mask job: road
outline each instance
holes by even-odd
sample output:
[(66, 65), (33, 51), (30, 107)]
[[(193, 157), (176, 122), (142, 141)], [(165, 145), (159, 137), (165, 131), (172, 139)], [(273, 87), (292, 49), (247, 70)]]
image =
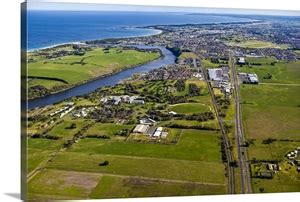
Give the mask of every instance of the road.
[(244, 140), (244, 136), (242, 120), (242, 116), (240, 104), (240, 96), (239, 85), (237, 76), (237, 72), (233, 56), (233, 55), (230, 51), (229, 55), (230, 59), (231, 71), (232, 75), (231, 77), (234, 90), (235, 106), (235, 115), (236, 117), (235, 122), (236, 120), (235, 129), (235, 136), (238, 155), (238, 164), (240, 169), (241, 187), (241, 192), (245, 194), (249, 193), (253, 193), (252, 192), (250, 173), (249, 164), (247, 158), (247, 152), (246, 147), (243, 146)]
[[(211, 96), (212, 101), (213, 105), (213, 108), (216, 114), (217, 119), (220, 127), (222, 137), (224, 142), (225, 148), (225, 154), (227, 158), (227, 162), (228, 182), (228, 193), (231, 194), (235, 194), (235, 186), (234, 167), (232, 166), (230, 166), (230, 162), (233, 162), (233, 158), (231, 153), (230, 144), (229, 140), (224, 128), (223, 121), (220, 115), (219, 116), (219, 112), (215, 97), (212, 87), (208, 78), (207, 72), (205, 68), (203, 68), (200, 64), (201, 71), (203, 72), (204, 80), (206, 81), (208, 88), (209, 93)], [(195, 60), (194, 58), (194, 65), (196, 69), (197, 67)]]

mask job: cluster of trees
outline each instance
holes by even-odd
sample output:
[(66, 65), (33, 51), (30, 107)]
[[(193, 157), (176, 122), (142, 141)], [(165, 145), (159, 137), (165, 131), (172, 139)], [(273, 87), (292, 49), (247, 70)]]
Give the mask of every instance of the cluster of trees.
[(168, 103), (170, 104), (174, 104), (183, 103), (187, 102), (187, 98), (184, 96), (171, 96), (170, 98), (169, 96)]
[(219, 113), (221, 117), (225, 117), (226, 115), (226, 111), (228, 108), (230, 104), (230, 99), (227, 97), (222, 98), (222, 96), (216, 96), (216, 102), (219, 107)]
[(201, 95), (200, 94), (200, 89), (196, 84), (192, 83), (190, 84), (189, 85), (189, 91), (188, 92), (190, 97), (197, 96)]
[(221, 145), (221, 155), (222, 161), (223, 163), (227, 162), (227, 158), (226, 151), (225, 152), (226, 148), (225, 141), (222, 135), (220, 139), (221, 143), (220, 141)]
[(130, 131), (127, 129), (122, 129), (115, 133), (115, 135), (116, 135), (124, 137), (127, 137), (129, 135)]
[(186, 129), (192, 129), (207, 130), (220, 130), (218, 129), (203, 125), (197, 125), (191, 126), (179, 124), (170, 123), (165, 125), (165, 126), (169, 128), (173, 128)]
[(110, 139), (110, 136), (106, 135), (94, 134), (88, 134), (90, 135), (86, 135), (86, 137), (91, 138), (107, 139)]
[(214, 118), (214, 114), (211, 112), (203, 112), (205, 113), (201, 113), (189, 115), (181, 115), (182, 117), (183, 118), (187, 120), (191, 120), (204, 121), (213, 120)]
[(153, 109), (149, 109), (147, 112), (147, 113), (151, 118), (155, 120), (162, 121), (170, 120), (173, 116), (170, 114), (166, 114), (157, 110)]
[(45, 96), (50, 94), (50, 91), (45, 87), (41, 85), (36, 85), (38, 86), (33, 86), (28, 88), (28, 98), (31, 99)]
[(33, 138), (43, 138), (53, 140), (57, 140), (62, 138), (60, 137), (55, 135), (49, 134), (44, 135), (42, 134), (37, 133), (35, 134), (34, 134), (30, 137)]
[(173, 85), (176, 87), (177, 91), (181, 92), (185, 90), (185, 84), (184, 80), (177, 80), (175, 84)]
[(70, 123), (72, 124), (64, 129), (76, 129), (77, 127), (76, 123)]
[(84, 126), (74, 135), (72, 139), (66, 141), (63, 145), (64, 148), (70, 148), (76, 141), (77, 140), (83, 137), (85, 132), (95, 123), (90, 123)]
[(263, 140), (262, 139), (262, 144), (270, 144), (274, 142), (275, 141), (277, 141), (277, 139), (272, 138), (268, 138)]
[(223, 126), (224, 128), (225, 133), (229, 133), (230, 132), (232, 128), (232, 124), (230, 123), (224, 122)]
[(123, 119), (127, 118), (133, 113), (133, 109), (116, 106), (106, 106), (102, 108), (94, 111), (93, 110), (90, 115), (92, 119), (95, 119), (101, 122), (109, 122), (111, 119), (116, 118)]
[(186, 120), (191, 120), (204, 121), (213, 120), (214, 118), (214, 114), (211, 112), (207, 112), (195, 114), (188, 115), (182, 114), (175, 114), (177, 115), (168, 114), (158, 111), (154, 109), (151, 109), (147, 111), (147, 114), (153, 119), (160, 121), (164, 121), (169, 120), (173, 118), (181, 120), (185, 119)]
[(127, 94), (138, 94), (139, 93), (136, 89), (136, 87), (129, 83), (126, 83), (124, 89), (124, 93)]

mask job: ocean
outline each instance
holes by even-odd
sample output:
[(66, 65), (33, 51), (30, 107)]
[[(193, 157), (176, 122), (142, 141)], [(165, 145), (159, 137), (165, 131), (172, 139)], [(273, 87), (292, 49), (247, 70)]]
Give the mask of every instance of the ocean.
[(37, 11), (29, 10), (27, 14), (28, 34), (28, 38), (27, 42), (28, 46), (28, 51), (60, 44), (90, 40), (110, 38), (115, 38), (134, 37), (151, 35), (160, 33), (160, 31), (155, 29), (139, 28), (144, 26), (163, 25), (198, 24), (229, 23), (236, 22), (248, 22), (254, 20), (241, 17), (235, 17), (223, 15), (211, 15), (207, 14), (193, 15), (189, 15), (185, 13), (176, 13), (172, 12), (168, 13), (158, 12), (133, 12), (83, 11)]

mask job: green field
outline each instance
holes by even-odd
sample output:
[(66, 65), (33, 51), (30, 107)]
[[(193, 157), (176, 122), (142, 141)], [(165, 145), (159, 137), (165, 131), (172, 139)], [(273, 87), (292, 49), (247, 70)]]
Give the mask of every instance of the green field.
[[(286, 192), (299, 192), (300, 181), (299, 174), (296, 170), (295, 166), (292, 166), (286, 162), (285, 162), (280, 164), (280, 165), (282, 169), (280, 172), (276, 173), (273, 179), (264, 179), (252, 178), (253, 191), (256, 193), (260, 193), (261, 192), (265, 193)], [(263, 189), (263, 191), (260, 190)]]
[(195, 53), (191, 52), (182, 52), (179, 57), (179, 59), (195, 58), (197, 58), (197, 55)]
[[(67, 199), (86, 198), (99, 199), (103, 198), (146, 197), (169, 196), (182, 196), (195, 195), (218, 194), (223, 194), (226, 190), (224, 185), (220, 184), (205, 184), (189, 182), (181, 182), (165, 180), (159, 180), (143, 178), (138, 178), (126, 176), (119, 176), (94, 173), (80, 172), (55, 170), (47, 169), (37, 174), (37, 177), (30, 181), (29, 186), (30, 196), (38, 198), (40, 197), (52, 199)], [(47, 181), (47, 187), (42, 185)], [(60, 175), (60, 178), (55, 177)]]
[(94, 154), (110, 154), (130, 156), (137, 156), (157, 158), (163, 158), (183, 160), (205, 161), (216, 162), (221, 162), (221, 155), (219, 151), (219, 133), (214, 131), (190, 130), (183, 130), (179, 143), (175, 145), (147, 144), (143, 144), (120, 141), (115, 141), (107, 139), (101, 139), (97, 140), (86, 138), (81, 140), (76, 144), (72, 148), (70, 151), (75, 152)]
[(249, 154), (252, 158), (256, 158), (258, 160), (265, 160), (269, 161), (274, 160), (280, 161), (286, 158), (285, 156), (287, 152), (292, 151), (300, 145), (300, 142), (287, 141), (283, 141), (277, 140), (269, 144), (264, 144), (263, 145), (262, 140), (255, 140), (253, 145), (250, 145), (248, 150)]
[[(48, 169), (40, 172), (29, 182), (29, 190), (31, 198), (47, 197), (59, 199), (66, 198), (70, 199), (78, 197), (86, 198), (87, 197), (96, 198), (154, 196), (197, 195), (202, 194), (224, 194), (226, 190), (224, 170), (224, 166), (221, 162), (221, 155), (219, 151), (219, 134), (215, 132), (196, 130), (183, 130), (179, 143), (175, 145), (153, 144), (136, 143), (114, 140), (87, 138), (82, 139), (77, 143), (73, 145), (71, 149), (61, 153), (56, 157), (46, 164)], [(30, 164), (37, 166), (41, 161), (45, 160), (47, 156), (44, 151), (40, 157), (31, 155), (35, 162)], [(95, 124), (88, 132), (102, 130), (100, 124)], [(108, 161), (110, 165), (104, 166), (99, 166), (100, 162)], [(39, 148), (35, 142), (31, 142), (32, 147)], [(152, 187), (158, 186), (153, 193)], [(53, 177), (58, 175), (61, 177)], [(86, 183), (79, 183), (83, 181)]]
[(28, 64), (28, 76), (33, 77), (45, 77), (49, 78), (60, 79), (67, 83), (45, 79), (28, 79), (29, 88), (40, 84), (50, 90), (57, 88), (66, 88), (94, 78), (122, 70), (123, 69), (145, 63), (158, 58), (161, 55), (157, 52), (148, 52), (133, 50), (122, 50), (121, 53), (119, 48), (111, 48), (107, 54), (102, 48), (94, 48), (93, 50), (87, 51), (85, 55), (81, 56), (74, 55), (68, 56), (64, 56), (53, 59), (49, 59), (37, 57), (36, 61)]
[(28, 189), (31, 195), (37, 194), (41, 194), (45, 195), (49, 195), (53, 198), (51, 195), (57, 196), (58, 199), (60, 195), (62, 198), (72, 198), (74, 199), (79, 197), (85, 198), (91, 193), (93, 188), (97, 186), (98, 182), (101, 178), (101, 176), (96, 174), (88, 173), (65, 172), (61, 171), (50, 170), (46, 170), (37, 174), (37, 176), (31, 180), (28, 184)]
[(210, 60), (206, 59), (202, 60), (201, 59), (202, 65), (206, 68), (218, 68), (219, 66), (219, 64), (212, 63)]
[[(273, 65), (270, 64), (275, 60), (268, 58), (251, 58), (251, 63), (260, 63), (263, 65), (251, 65), (253, 68), (245, 67), (240, 68), (240, 72), (255, 72), (259, 77), (261, 84), (257, 85), (242, 85), (240, 86), (242, 101), (241, 99), (244, 130), (247, 139), (252, 139), (252, 144), (249, 145), (248, 151), (249, 159), (268, 162), (273, 161), (277, 161), (282, 170), (275, 174), (273, 179), (266, 179), (252, 178), (253, 191), (256, 193), (287, 192), (299, 191), (300, 180), (296, 167), (289, 164), (285, 156), (289, 151), (292, 151), (299, 146), (300, 118), (299, 116), (300, 112), (299, 104), (300, 97), (299, 62), (289, 62), (279, 61)], [(265, 79), (263, 78), (266, 73), (271, 73), (272, 79)], [(274, 141), (267, 144), (265, 141), (271, 137)]]
[(236, 46), (244, 48), (272, 48), (285, 49), (289, 48), (289, 45), (285, 44), (277, 44), (270, 42), (266, 41), (254, 40), (246, 40), (237, 42), (231, 41), (226, 43), (230, 46)]
[(190, 183), (180, 183), (163, 181), (153, 180), (149, 180), (137, 178), (125, 178), (113, 176), (104, 176), (99, 183), (90, 196), (92, 198), (111, 198), (150, 197), (176, 196), (182, 196), (201, 195), (212, 194), (216, 195), (218, 194), (222, 194), (226, 191), (225, 186), (221, 185), (204, 185), (188, 182)]
[(243, 118), (245, 131), (248, 138), (264, 139), (269, 137), (283, 139), (300, 139), (298, 134), (300, 130), (299, 121), (299, 114), (300, 110), (299, 105), (300, 93), (299, 95), (300, 86), (263, 85), (244, 85), (241, 87)]
[[(61, 154), (54, 160), (48, 164), (48, 168), (63, 170), (80, 171), (99, 173), (114, 174), (128, 176), (139, 176), (158, 179), (180, 180), (185, 181), (223, 184), (225, 180), (224, 172), (224, 168), (222, 164), (214, 162), (198, 161), (191, 161), (156, 158), (139, 158), (132, 156), (127, 156), (109, 155), (74, 152), (65, 152)], [(109, 161), (109, 166), (99, 166), (100, 162)]]
[[(272, 83), (293, 84), (299, 84), (300, 87), (300, 63), (299, 61), (293, 62), (279, 62), (274, 64), (276, 65), (271, 65), (271, 64), (274, 60), (270, 58), (250, 58), (246, 58), (246, 61), (250, 63), (250, 61), (254, 63), (260, 63), (263, 65), (251, 65), (251, 68), (245, 65), (239, 69), (240, 72), (251, 73), (255, 73), (259, 76), (259, 81), (263, 83)], [(272, 75), (272, 79), (266, 79), (264, 78), (268, 72)]]
[(210, 111), (210, 109), (207, 105), (200, 103), (182, 103), (184, 104), (180, 104), (170, 105), (169, 108), (170, 110), (174, 111), (179, 114), (193, 114), (206, 112)]
[(134, 127), (134, 125), (125, 125), (110, 123), (96, 123), (84, 134), (89, 135), (105, 135), (110, 137), (114, 137), (119, 131), (123, 129), (128, 129), (130, 132)]
[[(31, 110), (30, 115), (30, 136), (37, 133), (43, 135), (38, 138), (28, 138), (29, 150), (29, 199), (47, 198), (54, 199), (70, 199), (134, 197), (199, 195), (212, 194), (225, 194), (227, 189), (225, 172), (225, 167), (222, 161), (220, 132), (218, 123), (216, 119), (211, 119), (204, 121), (188, 120), (170, 116), (168, 112), (172, 110), (188, 115), (195, 113), (199, 114), (211, 110), (211, 102), (206, 83), (195, 79), (189, 79), (185, 81), (186, 88), (179, 93), (175, 86), (176, 80), (160, 81), (146, 81), (140, 80), (126, 81), (135, 92), (129, 92), (124, 85), (117, 85), (113, 87), (107, 87), (105, 95), (96, 92), (86, 97), (75, 98), (71, 100), (76, 107), (75, 112), (84, 107), (93, 111), (83, 118), (76, 118), (70, 113), (62, 118), (58, 116), (50, 116), (49, 114), (65, 106), (67, 101), (44, 108)], [(164, 131), (169, 133), (166, 138), (154, 138), (141, 134), (129, 134), (142, 117), (146, 117), (150, 110), (155, 110), (168, 118), (164, 119), (156, 118), (157, 122), (154, 127), (162, 126)], [(154, 95), (160, 98), (159, 103), (148, 99), (144, 105), (135, 105), (123, 103), (117, 106), (105, 105), (99, 101), (101, 97), (112, 95), (124, 95), (124, 94), (144, 96)], [(117, 109), (121, 111), (125, 109), (133, 110), (129, 117), (115, 117), (99, 120), (93, 117), (93, 113), (103, 114), (97, 110), (105, 108), (111, 110)], [(189, 86), (192, 82), (200, 88), (200, 96), (189, 95)], [(167, 103), (176, 96), (181, 96), (185, 102), (171, 105)], [(99, 165), (107, 160), (109, 165)], [(126, 128), (128, 133), (119, 135)], [(69, 143), (75, 136), (80, 138)], [(46, 139), (56, 137), (60, 138), (56, 140)], [(82, 130), (85, 126), (89, 126), (86, 130)], [(199, 128), (197, 129), (185, 129), (183, 128)]]

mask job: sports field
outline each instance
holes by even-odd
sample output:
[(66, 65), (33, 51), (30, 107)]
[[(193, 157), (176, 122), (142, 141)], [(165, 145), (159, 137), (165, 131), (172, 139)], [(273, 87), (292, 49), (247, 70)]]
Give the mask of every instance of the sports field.
[(243, 40), (238, 42), (232, 41), (228, 42), (227, 44), (231, 46), (236, 46), (244, 48), (270, 48), (287, 49), (289, 46), (286, 44), (277, 44), (270, 42), (266, 41), (254, 40)]
[(170, 107), (169, 108), (177, 113), (182, 114), (193, 114), (206, 112), (211, 110), (210, 109), (207, 105), (200, 103), (183, 103), (185, 104), (180, 104), (170, 105)]

